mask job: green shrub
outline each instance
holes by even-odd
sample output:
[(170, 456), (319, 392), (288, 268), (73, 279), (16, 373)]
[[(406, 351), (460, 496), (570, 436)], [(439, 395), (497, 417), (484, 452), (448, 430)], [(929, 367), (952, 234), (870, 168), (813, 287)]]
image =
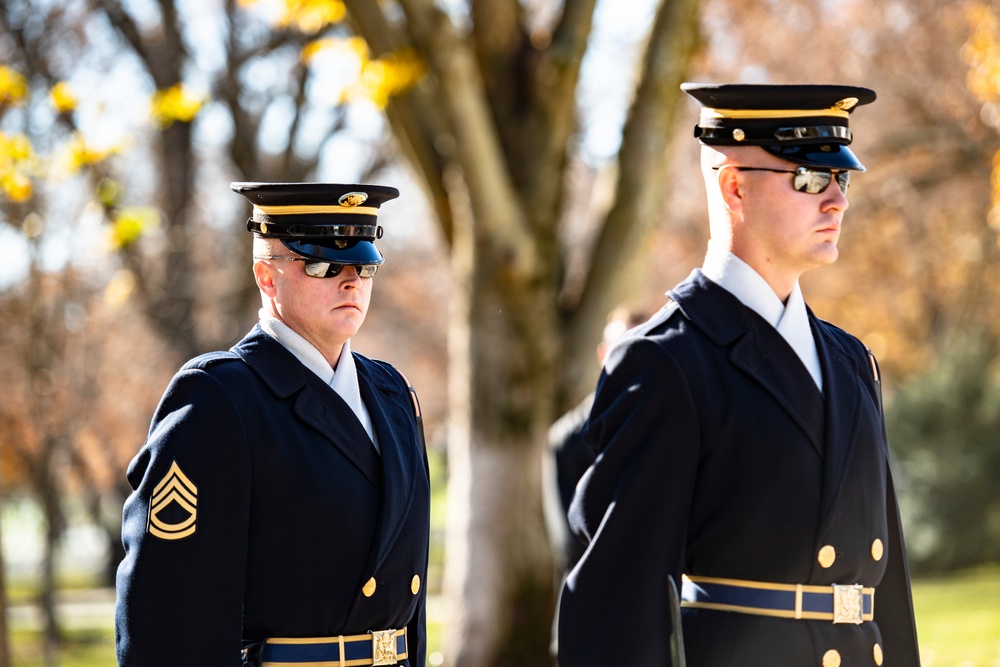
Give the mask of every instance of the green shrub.
[(1000, 562), (1000, 386), (997, 341), (969, 337), (951, 349), (931, 371), (909, 382), (893, 397), (886, 416), (890, 443), (896, 456), (898, 484), (904, 516), (910, 561), (915, 572), (947, 571), (983, 563)]

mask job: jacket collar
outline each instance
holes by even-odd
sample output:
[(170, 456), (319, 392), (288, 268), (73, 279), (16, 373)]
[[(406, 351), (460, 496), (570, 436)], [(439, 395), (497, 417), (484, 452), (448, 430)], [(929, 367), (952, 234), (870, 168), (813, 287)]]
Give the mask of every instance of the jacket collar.
[(353, 352), (362, 399), (368, 409), (381, 451), (380, 457), (351, 408), (314, 373), (301, 364), (292, 354), (257, 325), (250, 333), (231, 350), (252, 368), (278, 399), (287, 399), (298, 393), (294, 409), (298, 417), (318, 430), (351, 461), (371, 483), (382, 490), (383, 495), (376, 547), (376, 568), (383, 562), (403, 527), (412, 501), (420, 463), (411, 440), (411, 401), (401, 382), (379, 364)]
[(806, 370), (791, 364), (776, 364), (774, 349), (765, 344), (764, 321), (756, 317), (732, 295), (696, 270), (667, 295), (676, 302), (683, 315), (717, 345), (731, 348), (730, 357), (734, 364), (753, 378), (778, 401), (801, 428), (824, 458), (824, 514), (828, 513), (855, 445), (859, 423), (859, 410), (864, 393), (863, 378), (871, 370), (846, 349), (836, 328), (823, 322), (807, 309), (824, 378), (823, 406), (825, 427), (822, 433), (816, 433), (803, 409), (805, 391), (816, 390)]
[[(369, 436), (349, 405), (318, 376), (303, 365), (295, 356), (257, 325), (231, 350), (253, 369), (278, 400), (294, 399), (294, 411), (297, 417), (317, 429), (336, 447), (377, 487), (381, 482), (379, 457)], [(360, 358), (355, 355), (355, 363)]]
[[(696, 269), (688, 278), (667, 294), (676, 302), (683, 315), (718, 346), (729, 348), (732, 363), (753, 379), (777, 401), (808, 438), (818, 454), (822, 455), (824, 450), (824, 400), (811, 376), (794, 351), (776, 330), (761, 317), (741, 303), (738, 298), (706, 277), (701, 271)], [(818, 321), (807, 308), (810, 323), (815, 331)], [(828, 366), (822, 363), (822, 351), (818, 351), (825, 373)], [(832, 390), (826, 396), (836, 397)]]

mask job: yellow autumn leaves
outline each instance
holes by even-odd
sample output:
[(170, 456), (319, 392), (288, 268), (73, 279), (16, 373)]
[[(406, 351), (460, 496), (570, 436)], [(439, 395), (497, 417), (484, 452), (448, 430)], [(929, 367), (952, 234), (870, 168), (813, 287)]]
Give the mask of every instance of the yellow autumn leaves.
[[(7, 198), (18, 202), (25, 201), (31, 197), (33, 187), (30, 177), (36, 163), (34, 152), (29, 140), (23, 135), (0, 132), (0, 190)], [(6, 66), (0, 65), (0, 111), (9, 106), (16, 106), (24, 103), (28, 95), (28, 84), (26, 78), (16, 71)]]
[[(362, 101), (371, 102), (380, 109), (385, 107), (391, 97), (406, 91), (422, 77), (425, 71), (424, 65), (411, 49), (386, 54), (377, 58), (371, 58), (367, 44), (359, 37), (321, 37), (305, 45), (301, 53), (301, 61), (308, 67), (318, 63), (321, 56), (332, 56), (338, 60), (340, 66), (351, 70), (351, 82), (340, 91), (339, 98), (340, 103)], [(272, 26), (280, 30), (296, 30), (306, 35), (314, 35), (329, 26), (341, 22), (346, 16), (346, 8), (342, 0), (240, 0), (241, 6), (274, 10)]]
[[(337, 103), (366, 101), (384, 109), (391, 97), (406, 91), (424, 75), (424, 65), (412, 50), (403, 50), (372, 59), (365, 41), (356, 37), (321, 37), (306, 44), (301, 53), (301, 62), (308, 67), (321, 67), (333, 58), (340, 69), (348, 73), (345, 83), (337, 95)], [(119, 149), (97, 147), (89, 143), (81, 133), (75, 133), (46, 160), (38, 157), (26, 135), (0, 133), (0, 195), (14, 202), (27, 202), (34, 194), (33, 180), (47, 176), (62, 177), (74, 174), (88, 166), (98, 164)], [(270, 12), (272, 26), (279, 30), (295, 30), (311, 36), (346, 17), (346, 8), (342, 0), (239, 0), (245, 8), (258, 6)], [(163, 130), (176, 123), (191, 123), (210, 100), (208, 95), (194, 90), (182, 82), (153, 93), (150, 99), (150, 118)], [(8, 66), (0, 65), (0, 110), (26, 103), (31, 93), (29, 83), (23, 75)], [(53, 84), (48, 93), (49, 106), (59, 115), (70, 115), (77, 109), (79, 101), (70, 84), (64, 81)]]
[(207, 96), (196, 94), (182, 83), (178, 83), (165, 90), (160, 90), (153, 94), (151, 101), (151, 116), (161, 127), (166, 128), (176, 122), (191, 123), (207, 101)]
[[(1000, 130), (1000, 17), (994, 5), (989, 3), (974, 3), (967, 9), (967, 17), (970, 28), (970, 36), (963, 48), (962, 54), (969, 67), (967, 78), (967, 86), (984, 104), (984, 112), (989, 111), (994, 119), (993, 125)], [(994, 155), (991, 175), (993, 210), (989, 217), (990, 225), (1000, 232), (1000, 152)]]
[[(314, 34), (325, 27), (338, 23), (346, 17), (346, 6), (341, 0), (282, 0), (279, 4), (280, 13), (275, 23), (278, 28), (294, 28), (305, 34)], [(244, 6), (259, 4), (259, 0), (242, 0), (240, 4)]]
[[(38, 155), (27, 136), (0, 131), (0, 193), (12, 202), (26, 202), (34, 195), (34, 179), (49, 173), (62, 175), (75, 173), (84, 166), (100, 162), (112, 153), (114, 149), (98, 149), (88, 144), (80, 134), (73, 134), (57, 151), (55, 157), (44, 159)], [(30, 95), (30, 89), (24, 76), (10, 67), (0, 65), (0, 109), (26, 104)], [(57, 114), (69, 114), (77, 107), (77, 99), (67, 82), (58, 82), (49, 90), (49, 103)]]
[[(344, 21), (347, 11), (342, 0), (238, 0), (243, 9), (259, 11), (276, 31), (295, 31), (308, 36), (319, 35), (305, 44), (300, 53), (300, 63), (323, 76), (334, 70), (338, 87), (326, 101), (341, 104), (363, 101), (384, 109), (392, 96), (403, 92), (415, 84), (424, 73), (424, 66), (412, 51), (403, 51), (372, 58), (366, 43), (358, 37), (320, 35), (325, 29)], [(103, 209), (109, 223), (109, 242), (115, 249), (126, 249), (160, 224), (159, 213), (153, 208), (121, 206), (117, 195), (111, 197), (107, 191), (111, 182), (101, 164), (111, 156), (124, 150), (121, 146), (103, 147), (96, 145), (81, 132), (73, 132), (57, 145), (48, 148), (49, 154), (41, 156), (27, 135), (0, 131), (0, 198), (16, 203), (31, 202), (40, 183), (58, 181), (90, 168), (96, 169), (98, 184), (93, 202)], [(163, 132), (177, 123), (191, 124), (212, 100), (208, 93), (179, 82), (152, 93), (149, 98), (149, 120)], [(30, 81), (14, 68), (0, 64), (0, 113), (39, 101), (30, 99), (37, 93), (37, 81)], [(72, 121), (81, 106), (81, 99), (68, 81), (60, 81), (50, 85), (45, 102), (54, 114)]]

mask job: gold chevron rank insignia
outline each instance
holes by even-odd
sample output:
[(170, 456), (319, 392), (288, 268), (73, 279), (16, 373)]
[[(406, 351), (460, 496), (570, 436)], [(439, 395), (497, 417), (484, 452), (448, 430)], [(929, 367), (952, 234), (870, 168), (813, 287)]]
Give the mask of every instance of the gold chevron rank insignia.
[(165, 540), (179, 540), (191, 535), (196, 531), (197, 509), (197, 487), (181, 470), (176, 461), (174, 461), (162, 480), (155, 486), (151, 498), (147, 531), (152, 535)]

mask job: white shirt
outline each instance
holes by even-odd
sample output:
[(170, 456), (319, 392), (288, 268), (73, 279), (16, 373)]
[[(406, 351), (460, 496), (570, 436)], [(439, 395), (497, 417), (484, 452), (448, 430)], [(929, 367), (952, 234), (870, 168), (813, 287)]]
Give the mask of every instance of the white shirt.
[(745, 305), (755, 311), (779, 332), (797, 354), (821, 391), (823, 387), (822, 373), (816, 347), (799, 283), (796, 281), (787, 303), (783, 304), (766, 280), (748, 264), (718, 244), (710, 241), (702, 269), (704, 275), (734, 295)]
[(259, 314), (261, 328), (295, 356), (304, 366), (314, 373), (334, 390), (350, 407), (371, 439), (377, 451), (380, 451), (369, 413), (361, 398), (355, 363), (350, 350), (349, 340), (344, 343), (337, 368), (333, 368), (322, 354), (312, 344), (281, 321), (268, 315), (262, 310)]

